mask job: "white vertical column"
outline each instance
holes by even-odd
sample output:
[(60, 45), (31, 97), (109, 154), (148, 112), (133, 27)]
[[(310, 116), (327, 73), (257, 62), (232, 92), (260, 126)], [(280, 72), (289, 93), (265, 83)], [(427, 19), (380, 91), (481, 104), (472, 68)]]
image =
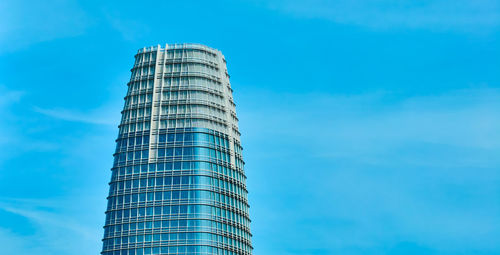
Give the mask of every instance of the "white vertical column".
[(158, 45), (156, 50), (155, 69), (153, 80), (153, 85), (152, 92), (153, 90), (152, 100), (151, 119), (150, 130), (149, 153), (149, 157), (148, 162), (150, 162), (154, 159), (156, 159), (156, 142), (158, 139), (158, 133), (160, 125), (160, 112), (161, 108), (160, 104), (161, 98), (161, 89), (163, 81), (163, 70), (162, 66), (164, 62), (164, 53), (161, 49), (161, 45)]

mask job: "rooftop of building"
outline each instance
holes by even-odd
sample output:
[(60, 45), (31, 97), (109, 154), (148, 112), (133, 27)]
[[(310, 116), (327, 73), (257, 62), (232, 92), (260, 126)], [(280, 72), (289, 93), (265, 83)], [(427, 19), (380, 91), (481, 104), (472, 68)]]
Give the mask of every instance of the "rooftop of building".
[(165, 47), (163, 47), (159, 44), (155, 46), (151, 46), (138, 49), (138, 53), (143, 53), (160, 50), (181, 49), (198, 49), (207, 51), (211, 52), (215, 54), (223, 54), (218, 50), (216, 49), (202, 44), (196, 43), (176, 43), (172, 44), (165, 44)]

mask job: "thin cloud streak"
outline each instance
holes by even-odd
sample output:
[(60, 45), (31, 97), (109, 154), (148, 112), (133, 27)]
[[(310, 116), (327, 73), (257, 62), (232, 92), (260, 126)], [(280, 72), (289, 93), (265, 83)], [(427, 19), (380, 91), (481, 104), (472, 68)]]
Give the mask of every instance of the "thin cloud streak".
[[(19, 102), (22, 98), (25, 93), (24, 91), (14, 90), (9, 89), (1, 84), (0, 86), (0, 114), (2, 115), (3, 121), (0, 122), (0, 131), (3, 135), (0, 138), (0, 146), (7, 144), (13, 140), (12, 133), (13, 133), (12, 128), (6, 125), (7, 121), (12, 119), (15, 114), (12, 114), (10, 109), (14, 104)], [(0, 155), (0, 163), (3, 156), (5, 155)]]
[(493, 0), (480, 0), (474, 1), (462, 0), (406, 1), (386, 0), (382, 1), (372, 0), (343, 0), (329, 1), (325, 0), (299, 1), (292, 1), (279, 0), (267, 2), (256, 1), (270, 8), (300, 17), (324, 19), (343, 24), (349, 24), (376, 29), (411, 28), (419, 28), (435, 30), (453, 30), (474, 33), (496, 30), (500, 24), (500, 4)]
[(4, 107), (9, 104), (16, 102), (18, 102), (25, 93), (24, 91), (12, 90), (10, 90), (5, 87), (1, 85), (0, 86), (0, 112), (2, 109), (1, 107)]
[[(0, 244), (4, 247), (8, 247), (9, 251), (17, 252), (8, 254), (29, 254), (24, 252), (34, 252), (39, 250), (45, 252), (51, 251), (53, 254), (64, 253), (73, 253), (75, 246), (80, 247), (79, 243), (83, 242), (93, 244), (98, 242), (101, 234), (97, 229), (83, 225), (79, 222), (69, 218), (65, 215), (70, 215), (65, 210), (64, 204), (68, 201), (61, 201), (42, 199), (2, 199), (0, 202), (0, 210), (14, 214), (23, 217), (36, 226), (34, 234), (17, 234), (8, 229), (0, 228), (0, 236), (4, 236), (6, 239), (0, 239)], [(83, 250), (79, 248), (80, 252), (91, 254), (89, 247)], [(40, 247), (31, 245), (31, 243), (40, 243), (44, 245)]]
[[(240, 104), (240, 128), (246, 155), (250, 200), (263, 201), (252, 208), (252, 215), (261, 221), (256, 231), (261, 234), (254, 239), (257, 249), (269, 250), (273, 254), (415, 254), (416, 248), (411, 246), (405, 253), (403, 245), (418, 245), (425, 254), (491, 254), (499, 248), (496, 236), (500, 233), (498, 196), (500, 139), (500, 91), (496, 89), (453, 90), (443, 94), (405, 97), (387, 92), (355, 95), (310, 94), (306, 95), (240, 91), (235, 97)], [(298, 245), (291, 240), (310, 239), (307, 244)], [(291, 232), (286, 240), (274, 236)], [(274, 245), (268, 247), (258, 247), (261, 243)]]
[(0, 35), (0, 53), (10, 52), (18, 50), (37, 43), (67, 37), (76, 36), (82, 34), (90, 24), (91, 20), (85, 12), (75, 0), (54, 0), (40, 1), (18, 0), (7, 0), (0, 3)]
[(8, 206), (4, 206), (0, 205), (0, 208), (8, 212), (16, 214), (24, 217), (41, 225), (47, 225), (51, 227), (61, 228), (69, 230), (74, 233), (77, 233), (79, 236), (90, 239), (95, 239), (96, 236), (99, 236), (94, 232), (98, 231), (92, 231), (81, 225), (67, 219), (61, 218), (61, 214), (50, 213), (40, 210), (29, 210), (16, 208)]
[(46, 109), (38, 107), (34, 107), (34, 111), (52, 118), (59, 119), (67, 121), (78, 122), (89, 124), (102, 125), (116, 126), (118, 122), (112, 118), (106, 117), (101, 116), (103, 115), (91, 114), (87, 114), (73, 111), (66, 109)]
[(44, 254), (44, 251), (47, 251), (46, 244), (46, 242), (41, 241), (38, 246), (34, 247), (32, 240), (27, 240), (26, 236), (20, 235), (8, 229), (0, 228), (0, 244), (2, 248), (2, 254)]
[[(292, 95), (282, 96), (280, 105), (264, 101), (266, 97), (261, 96), (260, 104), (246, 108), (256, 110), (242, 113), (242, 130), (259, 130), (259, 132), (250, 132), (250, 140), (257, 139), (271, 135), (283, 140), (306, 144), (306, 148), (313, 144), (324, 149), (310, 152), (319, 157), (354, 158), (371, 162), (375, 164), (441, 164), (488, 165), (500, 163), (491, 157), (493, 153), (500, 152), (500, 91), (486, 89), (457, 91), (442, 95), (413, 97), (393, 102), (390, 94), (374, 94), (349, 96), (313, 94), (306, 96)], [(287, 128), (276, 133), (276, 127), (282, 123), (288, 123)], [(260, 114), (259, 109), (269, 106), (269, 114)], [(398, 154), (398, 159), (390, 158), (392, 154)], [(305, 102), (298, 104), (286, 104), (286, 102)], [(458, 155), (462, 155), (454, 160), (449, 160)], [(442, 152), (438, 154), (432, 152)]]

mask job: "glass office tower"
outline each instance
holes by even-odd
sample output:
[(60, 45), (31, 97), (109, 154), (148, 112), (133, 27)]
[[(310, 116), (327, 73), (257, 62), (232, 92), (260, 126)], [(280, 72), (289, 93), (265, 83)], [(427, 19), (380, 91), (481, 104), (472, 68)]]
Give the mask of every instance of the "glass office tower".
[(140, 49), (136, 55), (123, 110), (112, 171), (104, 231), (102, 255), (185, 254), (251, 254), (252, 250), (246, 185), (236, 113), (224, 57), (220, 51), (198, 44), (168, 44), (163, 48), (159, 46)]

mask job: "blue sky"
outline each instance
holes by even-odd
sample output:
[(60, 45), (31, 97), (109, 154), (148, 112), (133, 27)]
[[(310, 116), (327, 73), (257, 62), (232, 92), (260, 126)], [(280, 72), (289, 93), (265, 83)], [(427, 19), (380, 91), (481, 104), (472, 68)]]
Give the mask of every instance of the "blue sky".
[(226, 56), (242, 132), (251, 209), (254, 252), (259, 255), (332, 254), (352, 255), (367, 254), (472, 254), (479, 255), (500, 254), (500, 75), (500, 3), (496, 0), (440, 0), (404, 1), (388, 0), (286, 1), (282, 0), (184, 1), (135, 1), (7, 0), (0, 3), (0, 244), (3, 254), (99, 254), (107, 190), (118, 123), (134, 54), (140, 47), (175, 42), (198, 42), (220, 49)]

